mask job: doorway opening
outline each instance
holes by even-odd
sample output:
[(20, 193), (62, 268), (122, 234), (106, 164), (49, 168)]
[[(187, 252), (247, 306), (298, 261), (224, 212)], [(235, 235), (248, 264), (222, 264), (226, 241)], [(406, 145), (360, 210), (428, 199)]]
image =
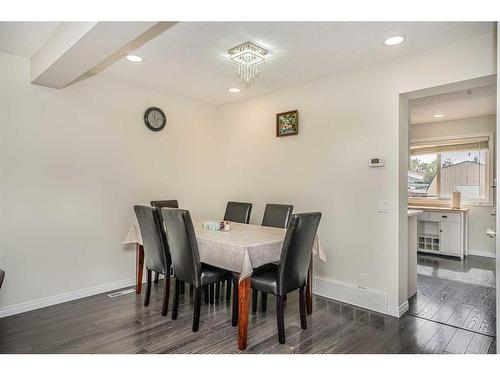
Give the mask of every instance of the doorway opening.
[(496, 165), (497, 161), (496, 144), (496, 75), (403, 94), (400, 98), (400, 108), (408, 127), (408, 143), (406, 164), (407, 182), (407, 228), (408, 252), (400, 260), (408, 262), (407, 275), (400, 272), (400, 300), (408, 300), (407, 315), (418, 318), (426, 335), (436, 335), (436, 351), (457, 353), (476, 352), (496, 352)]

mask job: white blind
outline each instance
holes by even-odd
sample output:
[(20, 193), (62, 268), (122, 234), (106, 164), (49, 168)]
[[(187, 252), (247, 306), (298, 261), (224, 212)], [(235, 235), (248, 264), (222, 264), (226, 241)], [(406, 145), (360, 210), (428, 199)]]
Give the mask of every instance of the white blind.
[(489, 148), (489, 137), (485, 136), (481, 137), (473, 137), (452, 139), (427, 141), (427, 140), (412, 142), (411, 144), (410, 151), (411, 155), (416, 155), (431, 154), (441, 152), (475, 150), (484, 150)]

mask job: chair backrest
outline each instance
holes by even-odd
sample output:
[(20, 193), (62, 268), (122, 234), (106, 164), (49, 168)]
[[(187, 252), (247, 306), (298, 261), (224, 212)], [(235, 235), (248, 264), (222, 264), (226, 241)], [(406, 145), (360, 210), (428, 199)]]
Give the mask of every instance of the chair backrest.
[(134, 208), (141, 232), (144, 248), (146, 268), (150, 270), (164, 274), (170, 274), (171, 258), (162, 225), (161, 215), (158, 208), (141, 205), (136, 205)]
[(4, 270), (0, 269), (0, 287), (1, 289), (4, 280), (5, 272)]
[(241, 223), (248, 224), (250, 220), (250, 216), (252, 207), (252, 203), (234, 202), (229, 201), (227, 204), (224, 216), (224, 220)]
[(318, 211), (313, 213), (307, 213), (293, 214), (285, 236), (278, 271), (278, 279), (277, 286), (279, 295), (283, 295), (296, 289), (305, 286), (307, 277), (312, 248), (314, 242), (321, 216)]
[(266, 204), (265, 210), (262, 223), (262, 226), (274, 227), (279, 228), (287, 228), (292, 214), (293, 209), (293, 205), (275, 204)]
[(163, 220), (165, 229), (166, 237), (171, 254), (174, 273), (176, 279), (186, 282), (196, 287), (201, 286), (201, 265), (196, 238), (192, 221), (189, 211), (181, 209), (169, 208), (162, 208), (161, 213)]
[(152, 207), (156, 207), (160, 209), (165, 207), (170, 208), (179, 208), (178, 201), (176, 200), (159, 200), (157, 201), (151, 201), (151, 205)]

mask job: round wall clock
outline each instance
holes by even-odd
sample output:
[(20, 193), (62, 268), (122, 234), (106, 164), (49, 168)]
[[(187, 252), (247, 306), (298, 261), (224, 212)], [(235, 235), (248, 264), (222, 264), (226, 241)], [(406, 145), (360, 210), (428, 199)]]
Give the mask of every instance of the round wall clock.
[(156, 132), (161, 130), (165, 127), (166, 123), (166, 117), (164, 113), (160, 108), (156, 107), (149, 107), (145, 112), (144, 117), (144, 121), (147, 127), (151, 130)]

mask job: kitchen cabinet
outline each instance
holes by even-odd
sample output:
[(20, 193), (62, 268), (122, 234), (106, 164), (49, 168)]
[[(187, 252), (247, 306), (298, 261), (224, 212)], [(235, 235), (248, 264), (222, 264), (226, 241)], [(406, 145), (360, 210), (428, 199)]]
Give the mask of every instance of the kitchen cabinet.
[[(424, 212), (418, 216), (417, 233), (417, 247), (419, 252), (445, 255), (458, 257), (462, 260), (468, 253), (468, 209), (464, 208), (460, 209), (454, 209), (441, 207), (417, 207)], [(417, 205), (409, 208), (416, 209)]]
[(448, 222), (440, 222), (440, 238), (441, 246), (440, 251), (444, 253), (451, 254), (462, 257), (461, 246), (461, 228), (460, 223)]

